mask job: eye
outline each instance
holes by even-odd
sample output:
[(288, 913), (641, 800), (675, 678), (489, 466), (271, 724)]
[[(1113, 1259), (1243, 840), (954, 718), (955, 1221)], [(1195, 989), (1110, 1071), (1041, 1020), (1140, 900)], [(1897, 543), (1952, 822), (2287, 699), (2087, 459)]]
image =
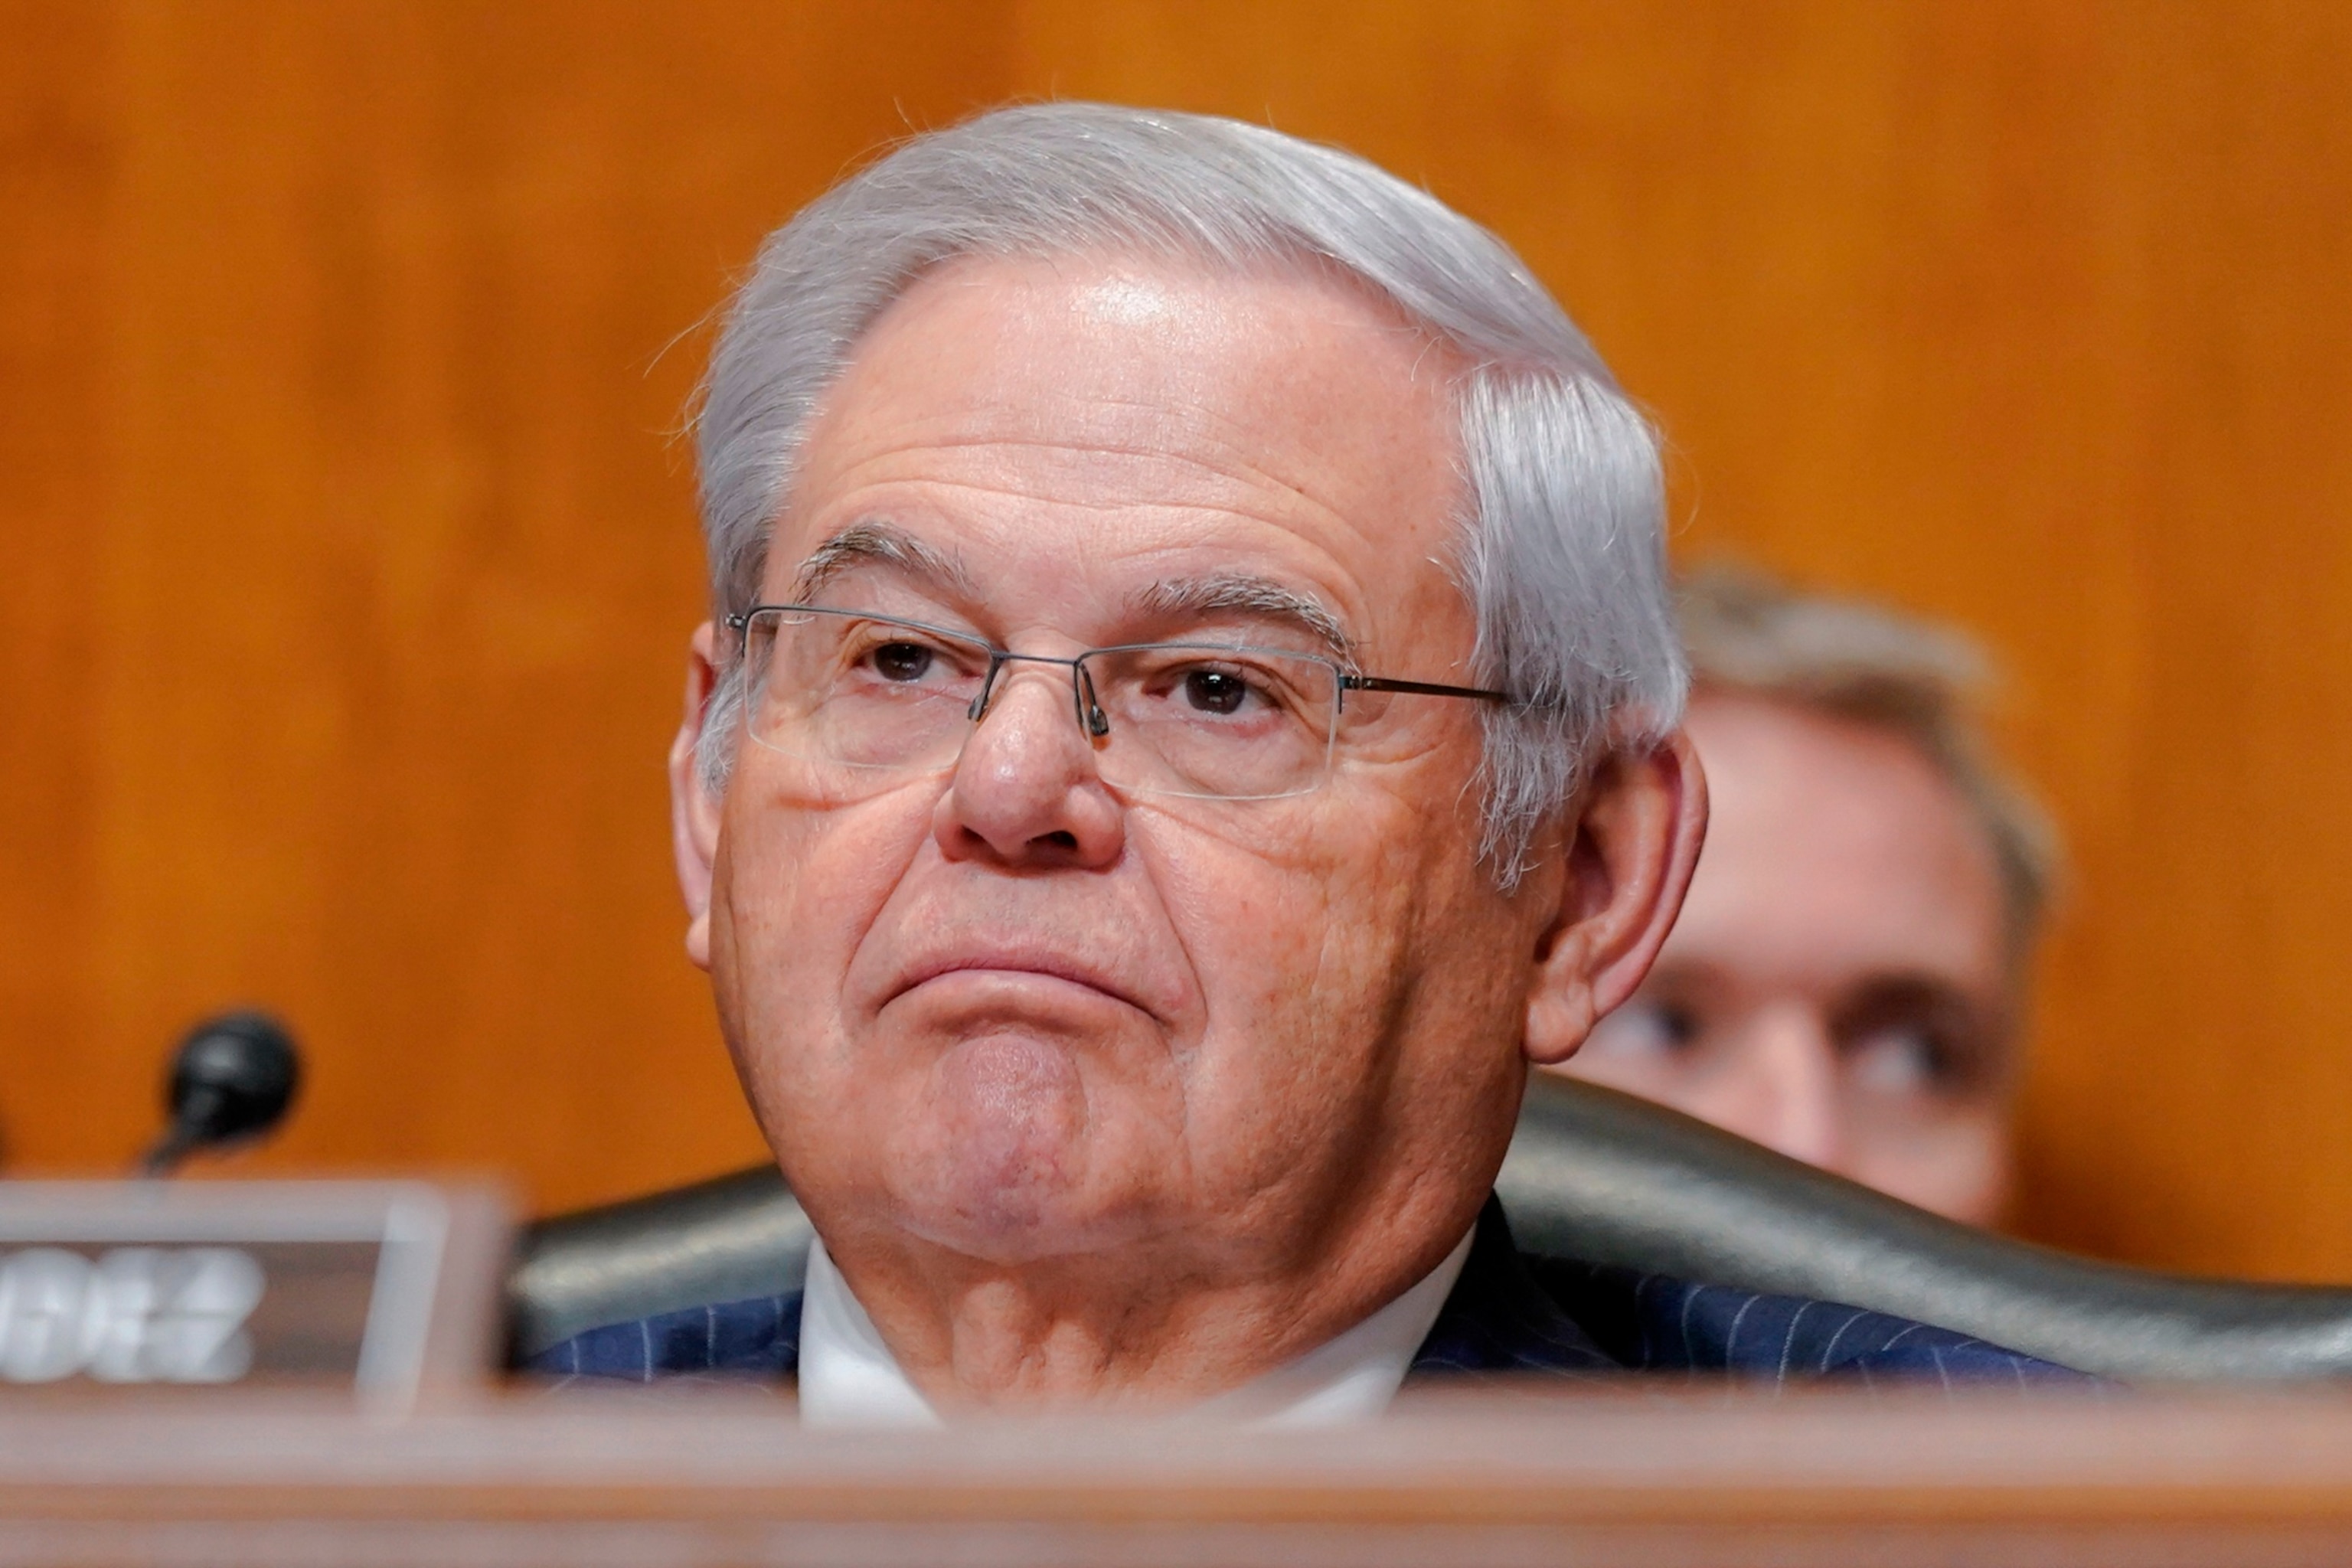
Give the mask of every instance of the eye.
[(1196, 710), (1219, 715), (1230, 715), (1239, 710), (1250, 694), (1246, 681), (1230, 672), (1199, 668), (1187, 673), (1182, 680), (1186, 701)]
[(1880, 1027), (1854, 1040), (1850, 1047), (1850, 1074), (1856, 1086), (1874, 1094), (1891, 1097), (1920, 1096), (1955, 1089), (1961, 1073), (1951, 1051), (1924, 1026), (1896, 1025)]
[(916, 643), (900, 641), (882, 644), (872, 650), (869, 659), (873, 668), (885, 680), (896, 682), (912, 682), (921, 679), (931, 670), (936, 657), (933, 650)]
[(1685, 1006), (1637, 997), (1598, 1021), (1582, 1050), (1589, 1056), (1631, 1060), (1641, 1059), (1667, 1060), (1682, 1056), (1693, 1047), (1699, 1034), (1699, 1022), (1694, 1011)]
[(1856, 1091), (1888, 1100), (1960, 1100), (1994, 1089), (2000, 1077), (2000, 1034), (1991, 1014), (1949, 984), (1927, 977), (1899, 976), (1865, 984), (1832, 1024), (1847, 1079)]

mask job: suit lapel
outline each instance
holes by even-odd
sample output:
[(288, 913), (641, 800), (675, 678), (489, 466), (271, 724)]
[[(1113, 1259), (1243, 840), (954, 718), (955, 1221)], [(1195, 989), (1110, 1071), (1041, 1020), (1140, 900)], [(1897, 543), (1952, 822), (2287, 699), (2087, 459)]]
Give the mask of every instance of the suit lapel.
[(1606, 1374), (1621, 1369), (1536, 1280), (1516, 1247), (1499, 1200), (1490, 1195), (1478, 1219), (1470, 1253), (1462, 1272), (1408, 1372), (1408, 1382), (1472, 1373), (1525, 1371), (1574, 1376)]

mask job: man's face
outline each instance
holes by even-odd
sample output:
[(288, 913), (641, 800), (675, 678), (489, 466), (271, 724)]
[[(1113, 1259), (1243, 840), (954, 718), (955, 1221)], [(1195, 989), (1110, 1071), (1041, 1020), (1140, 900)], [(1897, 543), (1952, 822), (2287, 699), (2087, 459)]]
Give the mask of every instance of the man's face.
[[(1521, 1022), (1545, 910), (1499, 894), (1476, 859), (1477, 705), (1426, 696), (1349, 700), (1328, 782), (1295, 798), (1228, 801), (1124, 794), (1106, 785), (1076, 719), (1067, 668), (1013, 663), (951, 764), (844, 779), (746, 739), (720, 807), (708, 941), (721, 1016), (749, 1092), (792, 1183), (839, 1256), (898, 1237), (1002, 1266), (1105, 1253), (1165, 1255), (1171, 1280), (1255, 1279), (1321, 1268), (1373, 1228), (1399, 1238), (1371, 1268), (1427, 1268), (1475, 1214), (1517, 1105)], [(1445, 356), (1367, 303), (1315, 280), (1210, 279), (1156, 263), (962, 261), (920, 282), (874, 329), (814, 426), (792, 505), (776, 527), (762, 597), (879, 613), (971, 634), (1013, 651), (1066, 658), (1088, 647), (1185, 638), (1324, 652), (1293, 600), (1327, 611), (1370, 673), (1466, 684), (1474, 622), (1448, 573), (1461, 504)], [(803, 570), (821, 550), (832, 563), (812, 589)]]
[(1962, 796), (1914, 746), (1885, 731), (1769, 700), (1703, 693), (1687, 722), (1706, 769), (1715, 809), (1706, 844), (1679, 921), (1638, 996), (1598, 1026), (1570, 1071), (1670, 1105), (1929, 1209), (1978, 1224), (1998, 1218), (2008, 1180), (2006, 1040), (2011, 995), (2000, 887), (1987, 837)]

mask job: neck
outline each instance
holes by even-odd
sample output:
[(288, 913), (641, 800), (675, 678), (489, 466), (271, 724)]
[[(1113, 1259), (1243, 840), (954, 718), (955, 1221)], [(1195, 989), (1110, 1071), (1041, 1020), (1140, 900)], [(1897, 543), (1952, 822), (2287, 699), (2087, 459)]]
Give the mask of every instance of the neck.
[(904, 1373), (937, 1409), (1160, 1408), (1193, 1404), (1250, 1383), (1344, 1334), (1429, 1276), (1465, 1236), (1474, 1210), (1434, 1225), (1318, 1256), (1297, 1267), (1219, 1274), (1199, 1259), (1082, 1255), (1013, 1265), (991, 1264), (898, 1235), (877, 1238), (848, 1235), (827, 1243), (834, 1263)]

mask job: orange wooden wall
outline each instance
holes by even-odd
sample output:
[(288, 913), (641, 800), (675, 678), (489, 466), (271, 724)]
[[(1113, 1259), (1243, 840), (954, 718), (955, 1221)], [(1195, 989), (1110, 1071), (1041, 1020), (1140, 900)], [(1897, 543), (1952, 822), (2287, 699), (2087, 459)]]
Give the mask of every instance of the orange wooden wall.
[(2185, 1268), (2352, 1278), (2352, 18), (2338, 4), (1765, 4), (1026, 3), (208, 4), (0, 0), (0, 1110), (18, 1168), (110, 1168), (148, 1131), (159, 1052), (182, 1020), (226, 998), (269, 1001), (301, 1026), (316, 1072), (295, 1129), (247, 1168), (489, 1166), (556, 1205), (720, 1169), (758, 1153), (677, 938), (658, 767), (698, 582), (685, 454), (667, 438), (699, 358), (696, 324), (762, 232), (877, 141), (1014, 94), (1102, 97), (1243, 114), (1363, 150), (1501, 230), (1560, 292), (1675, 439), (1683, 552), (1729, 551), (1976, 626), (2011, 665), (2009, 734), (2073, 841), (2076, 885), (2047, 962), (2027, 1117), (2030, 1230), (2074, 1245)]

